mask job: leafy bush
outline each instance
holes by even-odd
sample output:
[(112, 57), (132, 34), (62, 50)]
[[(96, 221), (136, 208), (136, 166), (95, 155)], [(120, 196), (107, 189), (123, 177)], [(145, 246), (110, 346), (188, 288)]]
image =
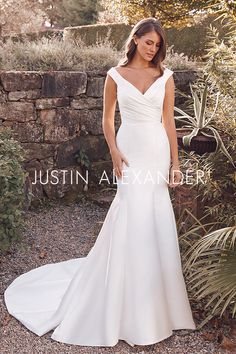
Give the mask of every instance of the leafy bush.
[(236, 227), (222, 227), (221, 222), (206, 222), (207, 213), (201, 219), (197, 219), (190, 211), (184, 209), (178, 220), (178, 224), (179, 239), (183, 263), (183, 270), (190, 295), (197, 303), (203, 299), (204, 305), (204, 316), (198, 326), (199, 329), (215, 316), (222, 315), (226, 311), (234, 317), (236, 313), (236, 274), (235, 270), (236, 262)]
[[(58, 37), (44, 38), (32, 41), (25, 40), (17, 42), (9, 39), (0, 45), (0, 69), (5, 70), (34, 70), (38, 71), (57, 70), (72, 70), (76, 71), (97, 70), (103, 70), (117, 64), (122, 53), (116, 50), (115, 46), (109, 41), (109, 33), (105, 39), (97, 39), (95, 44), (87, 45), (80, 39), (70, 39), (64, 40)], [(195, 69), (196, 65), (194, 61), (190, 61), (186, 55), (174, 53), (172, 47), (167, 52), (165, 63), (171, 67), (178, 69), (187, 69), (191, 68)]]
[(208, 315), (200, 325), (203, 326), (210, 319), (216, 315), (220, 314), (221, 317), (227, 308), (232, 314), (232, 319), (236, 313), (236, 247), (235, 243), (236, 237), (236, 226), (218, 229), (207, 234), (202, 237), (195, 243), (192, 246), (185, 255), (186, 260), (185, 267), (186, 273), (189, 281), (192, 285), (190, 291), (194, 293), (194, 297), (199, 300), (205, 297), (208, 301), (205, 306), (211, 309)]
[[(202, 74), (198, 73), (198, 78), (194, 85), (201, 88), (202, 80), (207, 80), (210, 92), (208, 103), (208, 111), (214, 118), (212, 121), (214, 127), (219, 133), (230, 156), (224, 153), (224, 149), (213, 153), (206, 153), (201, 157), (196, 154), (188, 154), (186, 151), (183, 156), (185, 165), (189, 164), (185, 161), (191, 161), (195, 168), (204, 171), (205, 183), (199, 183), (199, 193), (201, 200), (205, 205), (205, 212), (210, 214), (212, 218), (220, 222), (225, 226), (233, 226), (236, 222), (236, 206), (235, 202), (236, 198), (235, 177), (236, 147), (235, 143), (236, 139), (236, 127), (235, 123), (236, 101), (235, 95), (236, 91), (235, 68), (234, 64), (236, 56), (236, 25), (232, 23), (228, 35), (222, 39), (219, 38), (219, 32), (212, 26), (209, 27), (208, 38), (208, 51), (205, 64), (202, 68)], [(216, 97), (217, 95), (218, 105), (214, 112)], [(228, 18), (227, 27), (231, 23)], [(206, 123), (203, 128), (207, 127)]]
[(167, 47), (167, 55), (165, 61), (166, 65), (177, 70), (197, 69), (199, 64), (198, 62), (197, 64), (197, 59), (193, 60), (194, 59), (189, 59), (189, 57), (183, 53), (178, 53), (174, 51), (174, 45), (170, 45), (172, 46)]
[[(235, 93), (236, 89), (235, 70), (236, 46), (236, 24), (231, 22), (229, 33), (225, 38), (220, 39), (218, 31), (211, 26), (209, 30), (208, 39), (209, 37), (208, 51), (206, 64), (203, 70), (204, 74), (208, 76), (208, 80), (214, 88), (218, 90), (219, 94), (219, 102), (214, 121), (217, 129), (224, 133), (226, 149), (230, 152), (231, 159), (236, 162), (236, 127), (235, 123), (236, 101)], [(211, 165), (211, 174), (207, 184), (201, 186), (202, 199), (206, 204), (206, 211), (211, 213), (214, 218), (221, 222), (226, 226), (233, 226), (236, 222), (236, 206), (235, 201), (236, 197), (235, 178), (235, 169), (227, 157), (220, 152), (216, 154), (210, 154), (206, 156), (204, 164)]]
[[(204, 221), (195, 219), (193, 223), (184, 229), (185, 221), (179, 220), (180, 243), (185, 247), (186, 251), (183, 256), (184, 271), (190, 292), (196, 300), (204, 299), (205, 308), (209, 307), (209, 312), (199, 326), (199, 329), (214, 316), (222, 315), (227, 309), (232, 315), (232, 319), (236, 314), (236, 275), (235, 271), (236, 263), (236, 207), (235, 168), (227, 156), (221, 150), (216, 153), (205, 154), (201, 156), (187, 154), (189, 159), (195, 162), (198, 169), (210, 172), (204, 174), (207, 179), (205, 184), (199, 184), (199, 194), (205, 205)], [(236, 88), (236, 82), (232, 75), (232, 71), (235, 71), (234, 64), (236, 52), (236, 24), (232, 23), (229, 34), (224, 39), (220, 40), (217, 31), (211, 27), (210, 29), (207, 61), (203, 71), (214, 89), (219, 92), (219, 104), (215, 114), (216, 129), (223, 131), (225, 136), (224, 142), (232, 160), (236, 162), (236, 131), (235, 120), (236, 102), (235, 98)], [(204, 222), (210, 218), (213, 221), (207, 224)]]
[(10, 39), (0, 45), (0, 69), (9, 70), (34, 70), (38, 71), (55, 70), (76, 70), (80, 71), (89, 70), (100, 70), (105, 67), (109, 67), (111, 62), (116, 63), (117, 52), (108, 40), (100, 41), (99, 40), (93, 45), (86, 46), (82, 40), (72, 40), (62, 41), (64, 40), (53, 36), (53, 38), (44, 38), (33, 41), (14, 42)]
[(6, 130), (1, 132), (0, 133), (0, 251), (5, 252), (9, 249), (12, 243), (16, 241), (20, 241), (24, 224), (22, 217), (22, 209), (24, 198), (24, 192), (23, 190), (25, 173), (21, 167), (21, 163), (24, 157), (22, 148), (19, 143), (11, 138), (11, 130)]

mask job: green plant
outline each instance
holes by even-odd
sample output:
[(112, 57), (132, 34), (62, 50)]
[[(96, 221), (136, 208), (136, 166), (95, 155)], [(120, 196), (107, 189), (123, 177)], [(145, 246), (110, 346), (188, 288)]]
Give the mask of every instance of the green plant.
[[(213, 108), (214, 116), (214, 125), (218, 131), (223, 131), (230, 138), (225, 141), (226, 150), (230, 152), (231, 159), (220, 149), (218, 154), (205, 154), (201, 156), (185, 152), (187, 158), (196, 164), (197, 168), (204, 171), (208, 169), (211, 173), (206, 173), (206, 183), (199, 184), (199, 189), (201, 200), (205, 205), (204, 216), (200, 221), (192, 215), (191, 221), (183, 214), (178, 222), (180, 247), (184, 249), (183, 256), (183, 269), (190, 295), (198, 301), (201, 299), (206, 303), (205, 307), (209, 312), (198, 327), (200, 328), (214, 316), (223, 315), (227, 310), (235, 318), (236, 308), (236, 229), (235, 225), (236, 219), (236, 212), (235, 169), (231, 162), (235, 160), (236, 152), (235, 139), (236, 135), (235, 114), (235, 102), (236, 82), (231, 75), (234, 68), (236, 31), (235, 26), (226, 37), (220, 40), (217, 31), (211, 31), (209, 41), (207, 60), (203, 69), (203, 73), (207, 80), (208, 85), (218, 92), (217, 110)], [(211, 222), (205, 223), (210, 218)]]
[(200, 300), (206, 311), (206, 316), (198, 326), (198, 330), (202, 327), (212, 318), (219, 315), (222, 316), (225, 311), (232, 313), (232, 319), (235, 315), (236, 311), (236, 242), (236, 226), (222, 228), (222, 224), (218, 221), (208, 221), (209, 213), (205, 213), (205, 215), (200, 218), (195, 217), (189, 210), (185, 208), (177, 220), (177, 226), (183, 266), (183, 271), (186, 281), (186, 283), (190, 297), (198, 303)]
[(11, 138), (11, 132), (10, 129), (0, 132), (0, 251), (4, 252), (8, 250), (13, 242), (21, 240), (21, 233), (24, 225), (22, 216), (23, 216), (22, 208), (24, 200), (24, 189), (25, 173), (21, 166), (24, 156), (23, 150), (19, 143)]
[[(226, 226), (231, 226), (235, 225), (236, 221), (236, 203), (235, 172), (233, 167), (228, 161), (223, 154), (209, 154), (201, 160), (198, 159), (198, 168), (204, 171), (205, 179), (206, 180), (204, 184), (203, 183), (198, 185), (199, 189), (199, 193), (201, 197), (201, 201), (204, 205), (205, 211), (210, 214), (213, 219), (217, 220)], [(205, 173), (207, 167), (209, 173)]]
[[(216, 315), (220, 314), (221, 317), (227, 308), (232, 314), (234, 318), (236, 311), (236, 239), (236, 226), (218, 229), (206, 234), (194, 243), (192, 243), (187, 251), (184, 255), (185, 261), (183, 268), (187, 278), (190, 291), (197, 300), (206, 299), (207, 301), (205, 308), (210, 307), (210, 311), (208, 315), (199, 326), (200, 328)], [(183, 239), (192, 232), (192, 228), (181, 237)], [(199, 230), (200, 226), (194, 229)]]
[[(87, 45), (81, 37), (77, 38), (61, 38), (56, 34), (50, 37), (37, 38), (32, 40), (27, 37), (22, 37), (20, 41), (15, 41), (13, 36), (0, 43), (0, 69), (5, 70), (35, 70), (39, 71), (52, 70), (73, 70), (77, 71), (96, 70), (105, 69), (116, 64), (123, 53), (117, 50), (109, 38), (110, 30), (104, 38), (97, 37), (93, 44)], [(165, 62), (166, 65), (176, 69), (196, 69), (196, 61), (190, 59), (182, 53), (179, 54), (173, 51), (173, 45), (167, 48), (167, 54)]]
[(89, 169), (91, 168), (91, 163), (88, 157), (88, 156), (83, 148), (81, 148), (75, 155), (76, 160), (80, 165), (85, 167)]
[[(227, 150), (230, 154), (231, 160), (236, 161), (236, 120), (235, 116), (236, 108), (236, 80), (234, 79), (236, 51), (235, 41), (236, 37), (236, 26), (235, 22), (227, 20), (226, 26), (229, 27), (229, 32), (221, 39), (218, 31), (211, 26), (209, 29), (208, 44), (205, 66), (202, 69), (203, 77), (207, 77), (207, 82), (211, 89), (219, 93), (219, 97), (217, 109), (214, 116), (214, 125), (218, 131), (224, 132), (225, 138), (224, 143)], [(206, 183), (200, 183), (198, 186), (202, 204), (204, 203), (205, 213), (209, 214), (211, 218), (220, 222), (224, 226), (234, 226), (236, 222), (236, 187), (235, 183), (236, 181), (235, 168), (229, 160), (230, 159), (221, 150), (217, 153), (205, 154), (201, 156), (185, 152), (184, 158), (194, 161), (195, 168), (203, 171), (206, 178)], [(215, 97), (211, 101), (212, 95), (209, 95), (209, 100), (208, 104), (212, 111), (214, 111)]]
[(101, 70), (102, 66), (104, 68), (109, 67), (117, 62), (117, 51), (109, 41), (107, 38), (97, 40), (93, 45), (86, 45), (81, 38), (74, 40), (70, 39), (64, 40), (57, 37), (53, 37), (51, 38), (42, 38), (31, 41), (26, 39), (22, 41), (16, 42), (10, 39), (5, 42), (0, 43), (0, 69), (5, 70), (34, 70), (38, 71), (57, 70), (73, 70), (77, 71), (96, 70)]
[(174, 45), (172, 45), (167, 47), (167, 51), (166, 56), (165, 63), (167, 66), (168, 67), (173, 68), (176, 70), (196, 70), (198, 66), (197, 59), (195, 59), (197, 58), (191, 59), (186, 55), (183, 53), (179, 53), (174, 51)]
[[(84, 172), (87, 168), (89, 171), (91, 167), (91, 163), (88, 156), (83, 148), (80, 148), (76, 154), (75, 153), (75, 158), (77, 162), (81, 167)], [(84, 190), (87, 191), (88, 189), (87, 183), (84, 187)]]
[(228, 18), (226, 23), (224, 23), (224, 19), (221, 24), (221, 28), (225, 27), (227, 31), (224, 37), (222, 39), (219, 33), (219, 30), (212, 25), (210, 25), (208, 29), (207, 36), (208, 44), (206, 49), (206, 53), (203, 57), (205, 64), (203, 68), (204, 73), (208, 75), (209, 81), (219, 89), (221, 93), (232, 98), (235, 98), (236, 83), (234, 78), (235, 76), (236, 45), (236, 23)]
[(190, 86), (193, 102), (194, 115), (192, 116), (177, 107), (174, 107), (174, 110), (181, 114), (180, 116), (175, 116), (175, 119), (183, 123), (184, 123), (183, 128), (188, 128), (192, 131), (187, 135), (183, 136), (183, 144), (186, 146), (190, 146), (192, 138), (196, 136), (200, 133), (206, 136), (215, 138), (217, 145), (215, 153), (221, 150), (224, 155), (229, 159), (233, 166), (235, 166), (234, 162), (231, 156), (227, 150), (221, 137), (217, 129), (215, 128), (213, 120), (218, 106), (219, 96), (219, 92), (216, 92), (216, 99), (214, 108), (212, 113), (208, 112), (207, 108), (208, 86), (207, 80), (206, 82), (205, 80), (203, 89), (200, 89), (200, 100), (198, 95), (197, 90), (193, 88), (192, 84), (190, 82)]

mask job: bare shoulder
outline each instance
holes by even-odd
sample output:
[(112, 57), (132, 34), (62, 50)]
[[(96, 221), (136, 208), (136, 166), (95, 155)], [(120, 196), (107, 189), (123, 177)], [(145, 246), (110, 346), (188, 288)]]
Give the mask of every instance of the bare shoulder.
[(127, 67), (121, 66), (115, 66), (114, 68), (118, 73), (122, 73), (123, 69)]

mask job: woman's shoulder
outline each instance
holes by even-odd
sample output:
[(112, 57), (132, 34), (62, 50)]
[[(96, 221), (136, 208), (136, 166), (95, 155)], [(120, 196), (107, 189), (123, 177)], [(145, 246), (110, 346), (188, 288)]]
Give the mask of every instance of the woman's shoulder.
[(116, 82), (114, 83), (118, 83), (119, 79), (119, 74), (117, 70), (116, 71), (116, 67), (112, 67), (107, 71), (107, 75), (109, 75), (113, 80), (114, 81)]
[(107, 71), (108, 74), (110, 72), (113, 71), (114, 67), (110, 67)]
[(124, 66), (119, 65), (118, 66), (114, 66), (110, 67), (110, 69), (108, 70), (120, 68)]
[(173, 69), (168, 68), (170, 67), (164, 66), (163, 67), (164, 74), (165, 73), (171, 74), (174, 73)]
[(166, 67), (163, 68), (163, 79), (165, 83), (172, 75), (173, 77), (174, 71), (166, 66)]
[(119, 74), (119, 68), (121, 68), (121, 66), (114, 66), (110, 67), (110, 68), (107, 72), (108, 74), (113, 73), (117, 74), (116, 73), (118, 72)]

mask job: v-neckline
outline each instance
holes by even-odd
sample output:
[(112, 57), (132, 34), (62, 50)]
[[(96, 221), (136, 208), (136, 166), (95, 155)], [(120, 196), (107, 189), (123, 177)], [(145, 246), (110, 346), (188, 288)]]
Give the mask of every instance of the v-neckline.
[(126, 82), (138, 92), (139, 92), (140, 95), (144, 97), (148, 91), (152, 88), (157, 81), (163, 77), (165, 72), (166, 68), (164, 68), (163, 75), (157, 78), (147, 89), (143, 94), (136, 86), (126, 79), (117, 71), (115, 67), (113, 67), (113, 68), (124, 81)]

